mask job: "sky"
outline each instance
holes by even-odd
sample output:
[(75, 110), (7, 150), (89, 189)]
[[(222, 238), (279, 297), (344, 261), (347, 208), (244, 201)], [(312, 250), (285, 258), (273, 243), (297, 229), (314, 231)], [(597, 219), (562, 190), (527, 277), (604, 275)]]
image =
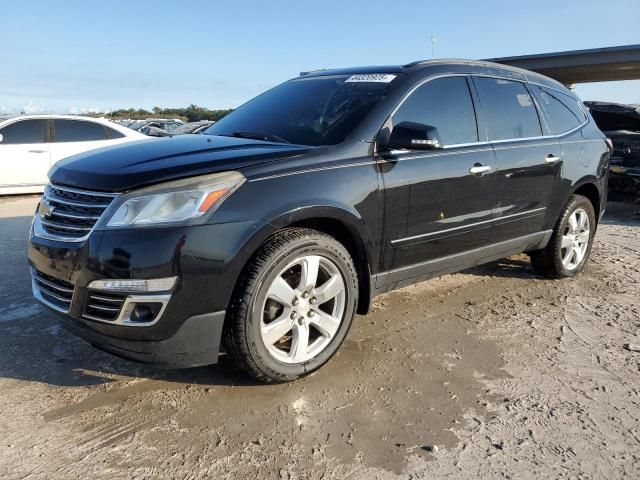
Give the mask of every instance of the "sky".
[[(514, 2), (510, 1), (347, 0), (191, 1), (155, 0), (151, 2), (76, 0), (24, 0), (0, 3), (0, 113), (36, 112), (81, 113), (121, 108), (184, 107), (192, 103), (212, 109), (233, 108), (261, 92), (304, 71), (322, 68), (370, 65), (400, 64), (431, 57), (431, 35), (435, 35), (435, 57), (476, 59), (624, 45), (640, 43), (637, 21), (640, 16), (640, 0), (603, 0)], [(640, 104), (640, 80), (578, 85), (575, 91), (585, 100), (598, 100)]]

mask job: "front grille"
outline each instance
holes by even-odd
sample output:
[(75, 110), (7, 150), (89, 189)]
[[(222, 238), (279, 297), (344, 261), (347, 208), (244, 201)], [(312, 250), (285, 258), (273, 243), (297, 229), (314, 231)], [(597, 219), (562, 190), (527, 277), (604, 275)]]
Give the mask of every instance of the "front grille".
[(62, 240), (76, 241), (85, 238), (89, 233), (102, 214), (117, 195), (104, 193), (80, 190), (63, 187), (50, 183), (45, 190), (38, 213), (42, 227), (46, 233)]
[(43, 273), (32, 268), (32, 280), (34, 291), (41, 300), (60, 311), (69, 312), (74, 292), (74, 285), (68, 282), (64, 281)]
[(88, 295), (84, 313), (84, 317), (89, 319), (103, 321), (115, 321), (119, 315), (126, 298), (126, 295), (110, 293), (90, 291)]

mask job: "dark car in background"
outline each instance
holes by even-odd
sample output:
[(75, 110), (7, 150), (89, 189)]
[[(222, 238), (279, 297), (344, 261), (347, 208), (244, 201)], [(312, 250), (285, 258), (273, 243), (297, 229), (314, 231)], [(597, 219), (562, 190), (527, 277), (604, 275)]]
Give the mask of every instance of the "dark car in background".
[(628, 105), (605, 102), (585, 102), (598, 126), (612, 142), (613, 148), (610, 167), (609, 189), (613, 193), (620, 193), (629, 197), (636, 203), (640, 204), (640, 105)]
[(177, 119), (149, 119), (142, 121), (132, 122), (128, 127), (134, 130), (149, 136), (157, 136), (159, 137), (171, 135), (174, 130), (184, 125), (184, 121)]
[(201, 133), (216, 122), (213, 121), (205, 120), (203, 121), (189, 122), (183, 125), (178, 127), (171, 132), (172, 135), (197, 134)]
[(398, 66), (328, 70), (308, 73), (269, 90), (225, 116), (200, 135), (176, 136), (77, 156), (57, 164), (34, 218), (28, 251), (34, 296), (56, 313), (65, 327), (94, 345), (122, 357), (174, 367), (215, 364), (222, 344), (243, 369), (265, 382), (294, 380), (319, 368), (332, 357), (346, 337), (355, 313), (367, 314), (375, 295), (446, 273), (453, 272), (521, 252), (529, 253), (535, 271), (552, 279), (578, 275), (587, 261), (598, 222), (605, 208), (610, 150), (605, 138), (574, 93), (557, 82), (534, 73), (487, 62), (459, 61), (427, 61)]

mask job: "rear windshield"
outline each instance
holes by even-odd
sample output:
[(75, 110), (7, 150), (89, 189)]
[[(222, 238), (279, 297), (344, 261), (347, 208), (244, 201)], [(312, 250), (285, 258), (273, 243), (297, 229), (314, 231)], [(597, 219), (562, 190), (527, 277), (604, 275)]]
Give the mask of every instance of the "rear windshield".
[(274, 141), (285, 141), (289, 143), (316, 146), (337, 144), (343, 141), (362, 121), (380, 101), (386, 97), (396, 76), (391, 74), (382, 75), (347, 75), (325, 76), (295, 79), (284, 83), (251, 100), (217, 122), (202, 133), (211, 135), (246, 136), (260, 134)]

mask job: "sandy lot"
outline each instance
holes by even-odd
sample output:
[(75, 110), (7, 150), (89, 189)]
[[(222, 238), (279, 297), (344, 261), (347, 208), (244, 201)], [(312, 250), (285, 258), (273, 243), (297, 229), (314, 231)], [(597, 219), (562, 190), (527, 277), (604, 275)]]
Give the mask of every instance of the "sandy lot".
[(224, 357), (218, 366), (181, 371), (161, 371), (120, 360), (99, 351), (62, 330), (32, 301), (25, 255), (28, 228), (36, 197), (0, 199), (0, 263), (4, 273), (0, 287), (0, 478), (122, 479), (126, 478), (225, 479), (418, 479), (445, 476), (452, 478), (640, 478), (640, 353), (627, 350), (626, 344), (640, 345), (640, 218), (631, 207), (613, 203), (599, 229), (589, 265), (578, 278), (557, 282), (535, 277), (526, 256), (516, 256), (483, 267), (428, 282), (380, 297), (372, 314), (357, 319), (341, 352), (318, 373), (290, 385), (261, 386), (240, 372)]

